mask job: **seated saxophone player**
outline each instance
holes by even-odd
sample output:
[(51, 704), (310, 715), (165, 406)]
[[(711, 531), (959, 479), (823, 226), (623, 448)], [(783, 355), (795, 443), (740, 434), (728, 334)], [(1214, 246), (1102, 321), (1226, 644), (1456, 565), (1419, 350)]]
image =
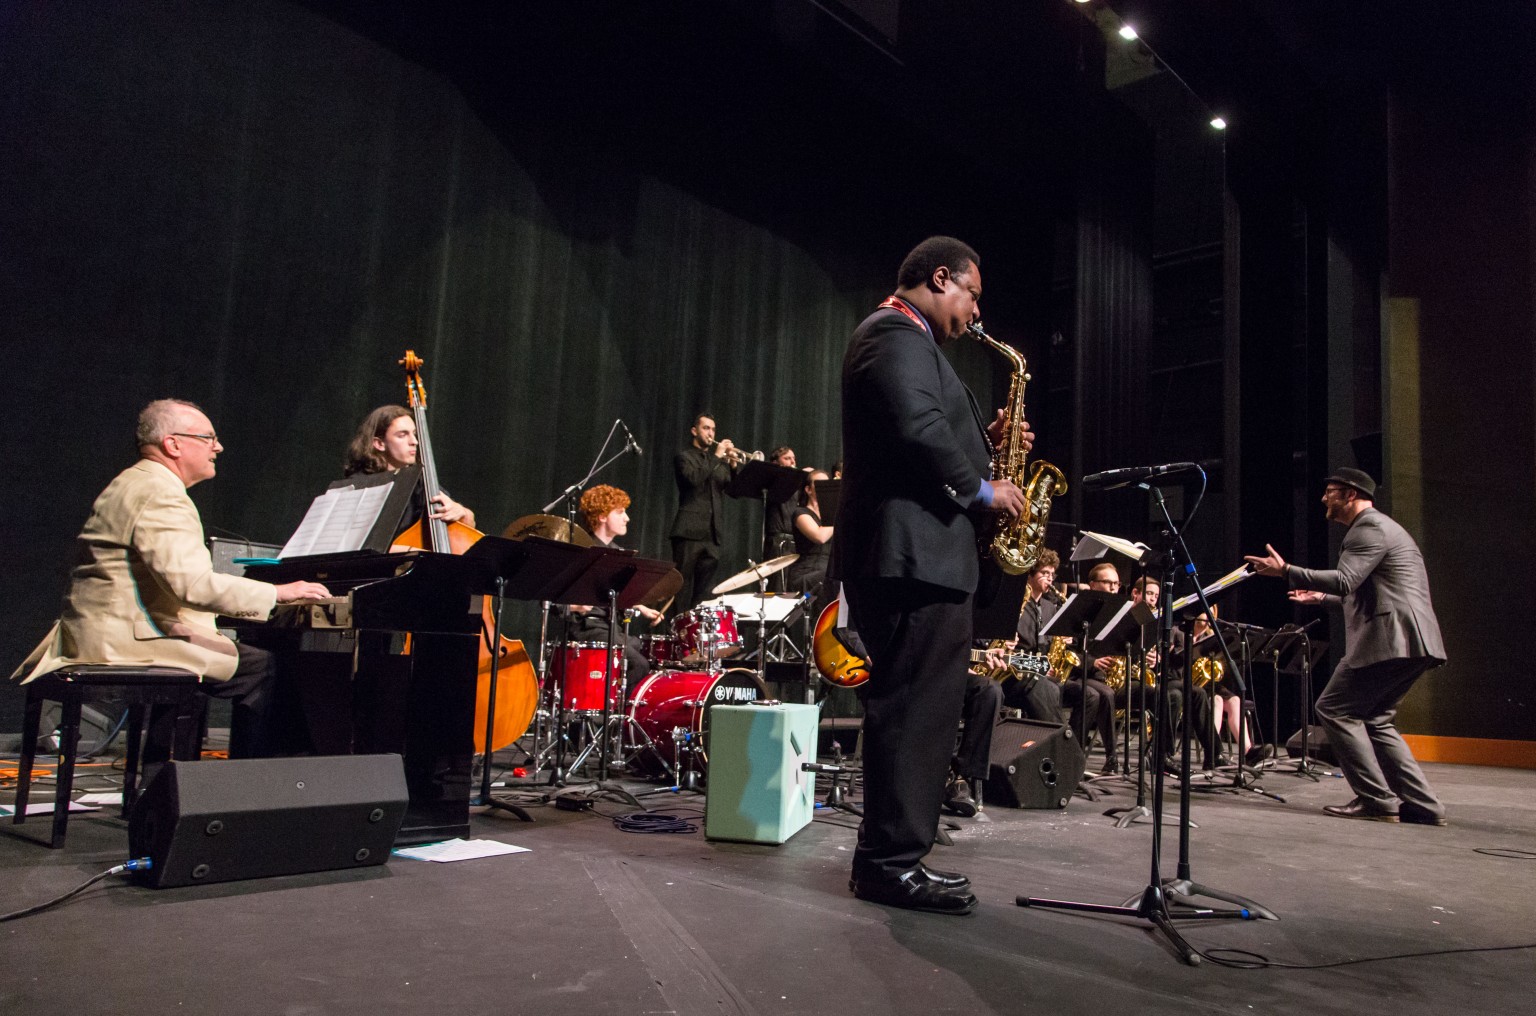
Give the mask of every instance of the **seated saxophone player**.
[[(1158, 757), (1168, 762), (1176, 742), (1174, 732), (1179, 729), (1183, 713), (1184, 696), (1178, 672), (1159, 668), (1160, 659), (1155, 643), (1146, 647), (1140, 664), (1126, 670), (1127, 678), (1114, 689), (1116, 709), (1143, 708), (1143, 702), (1149, 711), (1155, 708), (1156, 685), (1160, 680), (1167, 683), (1167, 711), (1154, 724)], [(1145, 604), (1149, 609), (1156, 610), (1160, 599), (1161, 585), (1154, 577), (1142, 575), (1133, 586), (1131, 593), (1133, 602)], [(1173, 641), (1176, 648), (1182, 648), (1182, 632), (1174, 628)], [(1156, 629), (1149, 629), (1148, 638), (1156, 640)], [(1151, 684), (1145, 681), (1147, 674), (1153, 677)]]
[[(1053, 588), (1059, 558), (1055, 551), (1045, 548), (1027, 577), (1026, 593), (1018, 621), (1014, 646), (1024, 652), (1047, 653), (1050, 639), (1041, 640), (1038, 632), (1054, 615), (1063, 601)], [(1003, 680), (1000, 686), (1006, 707), (1019, 709), (1026, 718), (1042, 722), (1062, 722), (1063, 686), (1055, 680), (1038, 678), (1034, 675), (1013, 675)]]

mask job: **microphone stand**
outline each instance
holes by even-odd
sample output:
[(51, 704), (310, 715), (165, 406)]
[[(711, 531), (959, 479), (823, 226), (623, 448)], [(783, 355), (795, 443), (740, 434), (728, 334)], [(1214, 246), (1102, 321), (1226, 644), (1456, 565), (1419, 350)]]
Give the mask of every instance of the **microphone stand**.
[[(1188, 855), (1188, 780), (1190, 747), (1186, 739), (1183, 748), (1184, 789), (1181, 798), (1179, 877), (1168, 881), (1161, 876), (1162, 823), (1165, 775), (1160, 764), (1154, 774), (1152, 837), (1149, 882), (1140, 894), (1118, 906), (1017, 896), (1016, 905), (1103, 914), (1147, 920), (1167, 938), (1181, 960), (1190, 966), (1199, 965), (1200, 957), (1177, 930), (1173, 919), (1278, 919), (1265, 908), (1242, 897), (1191, 882)], [(1193, 561), (1157, 486), (1147, 485), (1166, 523), (1161, 532), (1161, 560), (1164, 570), (1164, 588), (1170, 604), (1162, 611), (1158, 642), (1159, 659), (1165, 659), (1172, 642), (1173, 611), (1172, 598), (1180, 550), (1202, 604), (1208, 612), (1210, 607), (1200, 586)], [(1198, 908), (1172, 897), (1188, 898), (1204, 896), (1236, 904), (1237, 910)], [(1162, 681), (1157, 688), (1157, 708), (1160, 713), (1168, 706), (1167, 681)], [(1191, 667), (1186, 666), (1186, 703), (1191, 683)], [(1186, 908), (1177, 912), (1169, 908), (1175, 905)], [(1185, 660), (1193, 661), (1192, 648)]]

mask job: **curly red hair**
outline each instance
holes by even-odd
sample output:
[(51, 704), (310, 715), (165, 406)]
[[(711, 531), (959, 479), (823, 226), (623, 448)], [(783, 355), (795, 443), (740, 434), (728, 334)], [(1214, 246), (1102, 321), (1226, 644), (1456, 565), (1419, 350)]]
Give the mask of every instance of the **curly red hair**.
[(589, 530), (595, 527), (597, 520), (615, 510), (627, 508), (631, 502), (630, 496), (621, 489), (608, 485), (598, 485), (584, 492), (580, 499), (579, 508)]

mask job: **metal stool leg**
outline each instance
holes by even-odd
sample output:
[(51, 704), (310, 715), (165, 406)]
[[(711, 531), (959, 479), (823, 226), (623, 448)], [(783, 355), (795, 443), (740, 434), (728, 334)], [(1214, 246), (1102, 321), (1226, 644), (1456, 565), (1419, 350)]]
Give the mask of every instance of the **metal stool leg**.
[(25, 706), (18, 776), (13, 824), (22, 824), (25, 820), (29, 796), (44, 699), (29, 693)]
[(63, 715), (60, 728), (61, 741), (56, 778), (57, 785), (50, 847), (56, 849), (63, 847), (66, 833), (72, 792), (75, 758), (78, 747), (82, 706), (80, 697), (76, 694), (67, 694), (63, 703)]

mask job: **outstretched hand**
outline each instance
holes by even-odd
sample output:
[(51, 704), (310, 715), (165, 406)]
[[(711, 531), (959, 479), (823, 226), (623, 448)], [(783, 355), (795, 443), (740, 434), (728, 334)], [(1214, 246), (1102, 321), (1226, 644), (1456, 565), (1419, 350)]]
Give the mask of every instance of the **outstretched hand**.
[(1287, 563), (1272, 546), (1266, 543), (1267, 554), (1262, 556), (1245, 555), (1245, 560), (1257, 574), (1272, 577), (1283, 577), (1286, 573)]

